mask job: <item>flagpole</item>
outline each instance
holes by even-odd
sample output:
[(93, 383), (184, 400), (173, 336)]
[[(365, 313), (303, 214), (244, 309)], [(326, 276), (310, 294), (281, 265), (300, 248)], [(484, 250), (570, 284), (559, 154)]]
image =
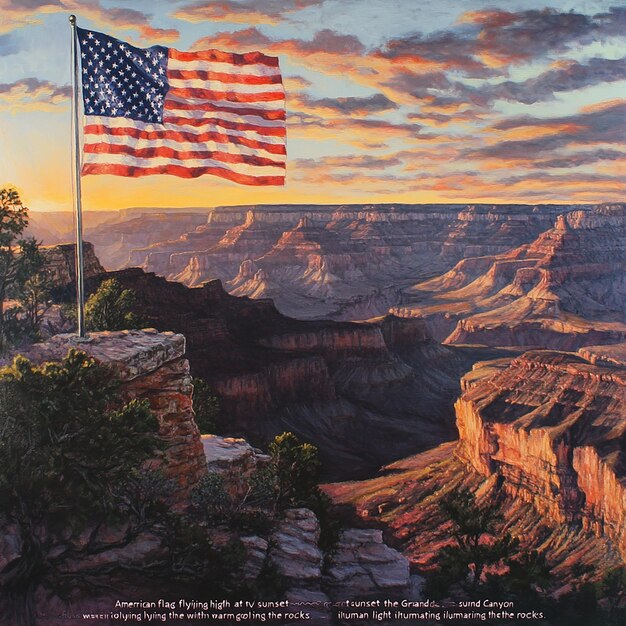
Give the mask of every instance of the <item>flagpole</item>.
[(82, 204), (81, 181), (80, 148), (79, 103), (79, 84), (80, 80), (76, 36), (76, 15), (70, 15), (69, 19), (71, 30), (72, 82), (73, 95), (72, 102), (72, 123), (74, 139), (73, 146), (75, 190), (75, 210), (76, 218), (75, 222), (76, 234), (76, 284), (77, 306), (77, 328), (79, 337), (85, 338), (84, 293), (84, 265), (83, 242)]

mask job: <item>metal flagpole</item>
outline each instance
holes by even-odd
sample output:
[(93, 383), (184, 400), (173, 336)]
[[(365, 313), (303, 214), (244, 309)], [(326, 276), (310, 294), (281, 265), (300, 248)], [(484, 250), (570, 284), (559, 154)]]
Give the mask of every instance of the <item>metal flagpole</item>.
[(80, 338), (85, 338), (84, 299), (84, 267), (81, 183), (80, 146), (79, 105), (79, 89), (80, 79), (78, 57), (76, 25), (76, 15), (70, 15), (69, 19), (71, 30), (72, 82), (73, 93), (72, 104), (72, 123), (74, 139), (73, 147), (75, 188), (76, 234), (76, 280), (77, 302), (77, 316), (78, 334)]

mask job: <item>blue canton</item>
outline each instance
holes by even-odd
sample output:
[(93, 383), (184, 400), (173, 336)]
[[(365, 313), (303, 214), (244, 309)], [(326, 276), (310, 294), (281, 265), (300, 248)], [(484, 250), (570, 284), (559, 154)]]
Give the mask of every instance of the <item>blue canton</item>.
[(98, 32), (77, 28), (81, 55), (84, 114), (114, 117), (124, 117), (138, 121), (160, 123), (163, 119), (163, 108), (165, 97), (169, 87), (166, 76), (168, 56), (168, 48), (161, 46), (154, 46), (145, 49), (137, 48), (117, 39)]

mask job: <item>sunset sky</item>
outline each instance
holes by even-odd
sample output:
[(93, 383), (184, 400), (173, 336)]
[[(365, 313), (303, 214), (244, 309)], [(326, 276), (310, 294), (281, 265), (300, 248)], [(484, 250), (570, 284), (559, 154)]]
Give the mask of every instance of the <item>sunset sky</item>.
[(158, 175), (137, 179), (93, 175), (82, 179), (85, 210), (114, 209), (132, 206), (213, 206), (221, 204), (292, 202), (593, 202), (626, 201), (626, 7), (610, 0), (503, 0), (483, 3), (478, 0), (189, 0), (0, 0), (0, 184), (15, 184), (32, 210), (71, 209), (69, 13), (76, 13), (81, 27), (99, 30), (142, 47), (160, 44), (183, 50), (219, 49), (232, 52), (260, 51), (279, 57), (287, 93), (288, 125), (287, 183), (285, 187), (249, 188), (208, 176), (193, 180)]

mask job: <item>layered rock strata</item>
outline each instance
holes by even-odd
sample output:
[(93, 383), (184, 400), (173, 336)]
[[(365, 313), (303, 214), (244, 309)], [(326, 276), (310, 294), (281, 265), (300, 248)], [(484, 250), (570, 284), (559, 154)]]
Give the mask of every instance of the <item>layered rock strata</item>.
[[(76, 251), (76, 246), (73, 244), (57, 244), (59, 245), (44, 246), (40, 248), (44, 258), (44, 263), (50, 279), (57, 288), (61, 288), (75, 283)], [(102, 273), (104, 269), (101, 264), (95, 253), (93, 244), (89, 242), (84, 242), (83, 246), (84, 264), (84, 275), (86, 279)]]
[(177, 238), (173, 236), (178, 224), (145, 246), (135, 245), (152, 227), (152, 217), (137, 218), (117, 223), (113, 232), (102, 227), (88, 234), (105, 253), (105, 264), (109, 268), (120, 267), (109, 262), (109, 249), (115, 250), (116, 260), (126, 254), (125, 266), (137, 266), (191, 286), (197, 286), (210, 279), (220, 279), (232, 294), (257, 298), (273, 298), (281, 312), (303, 318), (363, 319), (382, 314), (402, 299), (401, 289), (419, 280), (449, 269), (459, 260), (471, 256), (502, 253), (518, 245), (532, 241), (539, 233), (547, 229), (565, 206), (547, 205), (400, 205), (279, 205), (232, 207), (218, 207), (207, 212), (206, 223), (189, 230)]
[(206, 222), (206, 214), (182, 210), (171, 213), (146, 210), (122, 211), (115, 219), (109, 219), (103, 224), (86, 228), (86, 237), (96, 245), (98, 256), (108, 269), (117, 269), (126, 265), (129, 260), (130, 251), (152, 245), (157, 242), (167, 242), (174, 241)]
[(463, 378), (463, 393), (455, 405), (460, 439), (387, 466), (381, 476), (367, 481), (328, 485), (326, 489), (338, 503), (351, 504), (362, 519), (388, 525), (412, 563), (425, 570), (431, 568), (439, 550), (452, 541), (451, 525), (437, 504), (454, 488), (467, 487), (475, 493), (479, 503), (499, 503), (507, 531), (520, 540), (521, 549), (538, 549), (546, 554), (556, 573), (570, 579), (574, 561), (591, 566), (596, 577), (626, 562), (626, 411), (626, 368), (621, 364), (593, 363), (577, 354), (548, 351), (531, 351), (513, 359), (509, 357), (477, 364), (474, 370)]
[(460, 440), (456, 453), (484, 477), (496, 476), (502, 479), (503, 489), (511, 496), (530, 502), (536, 510), (556, 524), (581, 524), (583, 529), (613, 540), (626, 560), (626, 368), (594, 365), (576, 355), (554, 352), (530, 352), (512, 361), (510, 366), (491, 378), (468, 389), (457, 402), (456, 409)]
[(413, 316), (425, 319), (433, 337), (450, 344), (480, 343), (488, 345), (538, 347), (571, 350), (587, 345), (621, 342), (626, 336), (626, 207), (622, 205), (599, 206), (592, 211), (575, 211), (559, 216), (552, 227), (533, 241), (502, 254), (463, 259), (447, 273), (416, 285), (405, 291), (406, 303), (392, 310), (397, 316)]
[(146, 323), (160, 329), (173, 329), (187, 336), (189, 358), (193, 374), (204, 379), (218, 395), (223, 410), (217, 419), (223, 431), (234, 436), (244, 436), (259, 445), (287, 429), (319, 447), (327, 477), (361, 477), (392, 460), (455, 437), (452, 402), (459, 389), (459, 377), (477, 360), (494, 355), (471, 349), (442, 347), (431, 342), (421, 320), (386, 317), (367, 323), (293, 320), (280, 314), (271, 301), (233, 297), (225, 292), (218, 280), (192, 290), (134, 268), (105, 275), (87, 283), (91, 292), (103, 278), (114, 277), (125, 287), (135, 290)]

